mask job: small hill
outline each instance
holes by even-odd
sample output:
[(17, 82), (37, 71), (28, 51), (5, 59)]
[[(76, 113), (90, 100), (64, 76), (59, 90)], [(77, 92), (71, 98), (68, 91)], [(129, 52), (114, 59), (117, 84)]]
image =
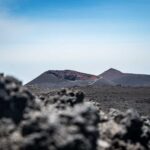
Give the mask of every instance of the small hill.
[(85, 73), (82, 73), (77, 71), (69, 70), (50, 70), (45, 73), (52, 75), (51, 74), (59, 78), (59, 79), (72, 80), (70, 81), (81, 80), (93, 80), (98, 78), (96, 77), (98, 76)]
[(95, 86), (116, 86), (114, 85), (129, 86), (134, 87), (138, 86), (145, 87), (145, 86), (150, 87), (150, 75), (138, 74), (124, 73), (118, 70), (111, 68), (110, 69), (104, 72), (98, 76), (90, 74), (80, 72), (71, 70), (50, 70), (43, 73), (39, 76), (28, 83), (27, 82), (27, 86), (34, 85), (41, 87), (48, 88), (62, 88), (78, 86), (88, 86), (86, 85)]
[(120, 71), (113, 68), (110, 68), (110, 69), (106, 71), (99, 75), (99, 77), (102, 77), (107, 80), (112, 81), (116, 79), (120, 78), (124, 76), (124, 75), (125, 74)]
[(145, 87), (146, 86), (150, 86), (150, 75), (138, 74), (124, 73), (115, 69), (112, 68), (108, 70), (99, 75), (99, 77), (105, 78), (104, 79), (109, 81), (117, 85), (128, 86), (136, 87), (137, 86)]
[(41, 87), (56, 88), (68, 87), (77, 86), (83, 86), (87, 85), (92, 81), (98, 78), (97, 76), (89, 74), (79, 72), (71, 70), (50, 70), (45, 72), (33, 80), (26, 84), (28, 85), (26, 86), (31, 85), (36, 85)]

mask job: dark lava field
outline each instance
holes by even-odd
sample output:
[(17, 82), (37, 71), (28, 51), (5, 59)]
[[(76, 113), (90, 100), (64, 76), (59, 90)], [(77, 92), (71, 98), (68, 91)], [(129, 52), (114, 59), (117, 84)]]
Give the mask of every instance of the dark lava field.
[(115, 108), (124, 111), (130, 108), (133, 108), (137, 110), (140, 114), (145, 115), (149, 115), (150, 113), (150, 86), (149, 88), (147, 87), (109, 87), (105, 86), (107, 87), (84, 87), (80, 88), (85, 94), (88, 99), (93, 101), (99, 103), (101, 108), (106, 111), (110, 109), (108, 108)]
[[(150, 129), (149, 102), (150, 90), (149, 88), (109, 87), (76, 87), (69, 89), (49, 89), (47, 88), (43, 89), (32, 86), (22, 86), (22, 83), (17, 79), (13, 77), (0, 74), (0, 150), (150, 150)], [(130, 107), (138, 109), (137, 110), (129, 109)]]
[[(71, 88), (69, 89), (76, 90), (80, 90), (84, 92), (86, 97), (87, 101), (92, 101), (98, 105), (102, 110), (109, 111), (110, 108), (115, 108), (124, 111), (130, 108), (136, 109), (141, 115), (149, 115), (150, 113), (150, 87), (130, 87), (112, 86), (91, 86), (87, 86), (85, 87), (77, 87)], [(34, 87), (32, 87), (30, 85), (29, 89), (36, 95), (53, 95), (57, 93), (58, 89), (52, 89), (44, 88), (46, 89)]]

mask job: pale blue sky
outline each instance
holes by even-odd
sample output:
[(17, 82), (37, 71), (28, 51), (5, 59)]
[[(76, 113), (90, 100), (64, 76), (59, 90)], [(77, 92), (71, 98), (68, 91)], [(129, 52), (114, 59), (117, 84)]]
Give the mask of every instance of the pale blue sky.
[(0, 72), (3, 72), (7, 74), (14, 75), (26, 83), (44, 71), (51, 69), (71, 69), (94, 74), (98, 74), (111, 67), (121, 70), (125, 72), (142, 73), (150, 74), (149, 64), (150, 64), (150, 0), (20, 0), (0, 0)]

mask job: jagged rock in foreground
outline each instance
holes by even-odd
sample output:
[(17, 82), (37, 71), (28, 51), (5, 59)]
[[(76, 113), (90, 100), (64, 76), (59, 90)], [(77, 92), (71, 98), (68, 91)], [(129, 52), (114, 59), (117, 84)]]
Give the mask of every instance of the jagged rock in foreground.
[(11, 118), (15, 123), (19, 123), (23, 118), (23, 113), (28, 109), (34, 109), (37, 107), (35, 103), (35, 99), (33, 95), (25, 88), (21, 85), (21, 82), (14, 78), (9, 76), (4, 77), (3, 75), (0, 75), (0, 119), (5, 118)]
[[(97, 150), (97, 143), (99, 136), (98, 124), (99, 122), (99, 116), (97, 110), (93, 107), (84, 101), (84, 94), (81, 92), (77, 92), (75, 93), (64, 90), (60, 91), (55, 97), (44, 98), (40, 99), (35, 98), (30, 92), (22, 87), (19, 81), (13, 78), (9, 81), (9, 85), (18, 86), (18, 90), (10, 90), (10, 93), (13, 92), (13, 95), (17, 95), (20, 94), (20, 97), (16, 99), (16, 97), (12, 97), (12, 94), (11, 94), (7, 93), (6, 87), (8, 83), (4, 81), (9, 77), (0, 76), (0, 81), (4, 86), (1, 87), (1, 96), (0, 101), (4, 103), (2, 111), (2, 115), (0, 119), (0, 149), (4, 150), (8, 149), (13, 150), (34, 150), (38, 149), (49, 150), (69, 150), (67, 149), (76, 150)], [(33, 105), (38, 106), (37, 109), (30, 107), (30, 101)], [(18, 100), (20, 105), (16, 106), (16, 102), (18, 105)], [(14, 117), (13, 112), (16, 116)], [(22, 104), (22, 99), (24, 100)]]
[(100, 113), (100, 118), (102, 118), (99, 125), (100, 129), (100, 139), (99, 143), (101, 148), (111, 150), (111, 149), (124, 150), (141, 150), (150, 149), (150, 119), (147, 117), (140, 117), (138, 113), (134, 110), (128, 110), (124, 113), (114, 109), (112, 109), (111, 108), (110, 113), (106, 114), (103, 112)]
[(136, 111), (130, 110), (126, 112), (122, 112), (118, 110), (111, 109), (109, 113), (106, 113), (98, 109), (98, 104), (96, 108), (93, 103), (85, 101), (83, 93), (79, 91), (73, 91), (62, 89), (57, 94), (53, 96), (49, 95), (42, 95), (38, 98), (32, 95), (28, 90), (24, 88), (18, 80), (14, 78), (0, 75), (0, 150), (36, 150), (40, 149), (45, 150), (112, 150), (116, 149), (121, 150), (146, 150), (150, 149), (150, 119), (147, 117), (141, 117)]

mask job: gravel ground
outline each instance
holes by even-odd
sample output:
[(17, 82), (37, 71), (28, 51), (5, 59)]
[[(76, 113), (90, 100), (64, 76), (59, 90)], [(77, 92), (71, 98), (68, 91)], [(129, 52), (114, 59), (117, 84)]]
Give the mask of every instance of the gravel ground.
[(87, 97), (80, 89), (68, 89), (54, 90), (50, 92), (45, 91), (44, 93), (39, 92), (32, 94), (29, 89), (22, 86), (21, 82), (14, 78), (9, 76), (0, 75), (0, 146), (0, 150), (40, 150), (38, 149), (47, 150), (116, 150), (150, 150), (150, 120), (149, 116), (140, 115), (137, 111), (130, 109), (126, 111), (123, 111), (112, 108), (107, 111), (103, 110), (103, 106), (97, 101), (90, 98), (91, 92)]

